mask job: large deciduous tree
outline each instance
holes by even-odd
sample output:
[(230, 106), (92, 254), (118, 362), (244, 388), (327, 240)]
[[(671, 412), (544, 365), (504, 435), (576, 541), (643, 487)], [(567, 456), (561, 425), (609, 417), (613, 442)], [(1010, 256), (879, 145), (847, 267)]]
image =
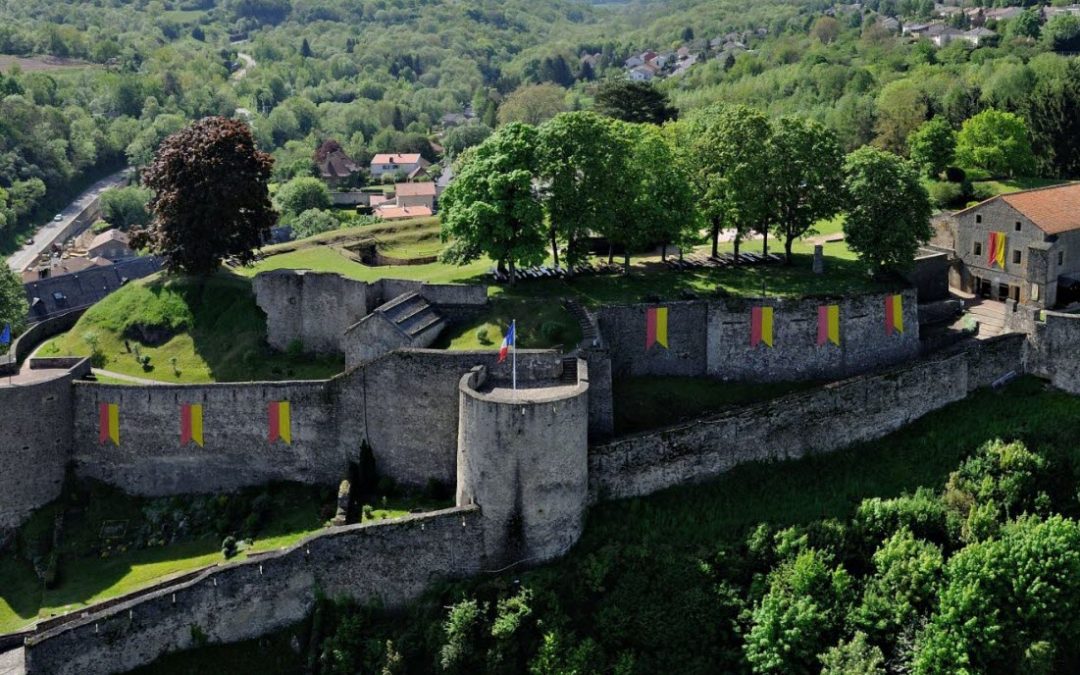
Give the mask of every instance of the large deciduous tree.
[(625, 79), (616, 79), (607, 81), (599, 86), (594, 101), (594, 110), (600, 114), (627, 122), (660, 124), (676, 118), (678, 112), (671, 105), (668, 96), (650, 83), (633, 81)]
[(310, 209), (329, 209), (332, 205), (332, 198), (328, 189), (321, 179), (311, 177), (298, 177), (292, 179), (280, 187), (275, 195), (274, 200), (281, 211), (288, 216), (296, 216)]
[(543, 225), (543, 210), (534, 183), (538, 168), (538, 134), (534, 127), (517, 122), (503, 127), (479, 145), (464, 151), (457, 165), (455, 178), (440, 198), (443, 241), (451, 242), (443, 256), (444, 261), (465, 264), (486, 255), (496, 261), (500, 271), (508, 270), (511, 284), (516, 280), (516, 267), (538, 264), (543, 261), (545, 245)]
[(955, 156), (956, 142), (956, 134), (947, 120), (939, 116), (924, 123), (913, 132), (908, 138), (909, 158), (918, 167), (929, 177), (936, 177), (949, 166)]
[(143, 171), (143, 184), (154, 192), (149, 208), (155, 217), (148, 229), (135, 230), (132, 242), (136, 248), (146, 248), (163, 257), (168, 270), (207, 275), (215, 271), (223, 258), (231, 256), (243, 264), (253, 260), (253, 250), (265, 242), (276, 219), (267, 188), (273, 162), (271, 155), (257, 149), (250, 130), (242, 121), (209, 116), (164, 139), (150, 166)]
[(139, 187), (125, 187), (107, 190), (100, 196), (100, 203), (103, 219), (115, 227), (124, 230), (137, 226), (146, 225), (150, 219), (150, 215), (147, 209), (147, 204), (151, 196), (150, 190)]
[(836, 215), (843, 206), (843, 182), (842, 173), (844, 157), (835, 134), (820, 124), (797, 117), (784, 117), (775, 122), (769, 144), (771, 165), (769, 175), (769, 189), (772, 194), (774, 230), (783, 241), (788, 265), (792, 262), (792, 245), (795, 240), (809, 232), (816, 222)]
[(769, 161), (767, 147), (770, 131), (769, 122), (763, 114), (744, 106), (721, 105), (709, 106), (681, 123), (676, 131), (682, 160), (697, 194), (699, 210), (708, 221), (712, 246), (712, 255), (717, 255), (720, 231), (725, 227), (735, 229), (735, 250), (737, 254), (741, 240), (752, 231), (765, 229), (771, 216), (770, 191), (763, 188), (769, 181)]
[(540, 160), (541, 178), (546, 194), (545, 203), (549, 219), (549, 240), (555, 260), (558, 265), (558, 242), (563, 241), (566, 246), (565, 261), (571, 268), (582, 259), (584, 252), (579, 244), (588, 234), (598, 234), (614, 241), (620, 237), (619, 230), (623, 222), (623, 212), (633, 192), (630, 184), (633, 149), (633, 143), (623, 124), (592, 112), (576, 112), (559, 115), (540, 128)]
[(533, 85), (524, 85), (508, 95), (498, 109), (497, 117), (500, 124), (519, 122), (534, 125), (541, 124), (567, 109), (565, 98), (566, 90), (555, 84), (545, 83)]
[(913, 260), (919, 246), (933, 236), (929, 220), (932, 212), (928, 195), (915, 170), (903, 159), (891, 153), (870, 147), (864, 147), (848, 155), (844, 165), (846, 200), (844, 234), (848, 245), (872, 271), (879, 272), (888, 266), (900, 266), (908, 264)]
[(1010, 176), (1023, 175), (1033, 170), (1035, 161), (1026, 125), (1023, 119), (1016, 114), (990, 109), (978, 114), (964, 122), (957, 137), (956, 157), (958, 162), (965, 167), (982, 169), (995, 176)]

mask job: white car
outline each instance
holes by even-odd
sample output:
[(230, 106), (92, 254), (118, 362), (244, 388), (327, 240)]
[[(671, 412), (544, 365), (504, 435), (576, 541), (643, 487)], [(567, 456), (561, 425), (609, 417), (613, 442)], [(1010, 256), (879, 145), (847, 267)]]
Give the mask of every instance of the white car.
[(61, 214), (56, 214), (52, 220), (58, 222), (63, 220), (63, 215)]

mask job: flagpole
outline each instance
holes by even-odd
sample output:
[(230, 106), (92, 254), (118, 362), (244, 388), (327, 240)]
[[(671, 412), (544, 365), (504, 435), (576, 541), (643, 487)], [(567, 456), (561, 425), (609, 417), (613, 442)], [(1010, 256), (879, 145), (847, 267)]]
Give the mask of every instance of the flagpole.
[(516, 320), (512, 320), (512, 328), (513, 342), (511, 346), (512, 356), (512, 387), (514, 392), (516, 393), (516, 341), (517, 337), (516, 332)]

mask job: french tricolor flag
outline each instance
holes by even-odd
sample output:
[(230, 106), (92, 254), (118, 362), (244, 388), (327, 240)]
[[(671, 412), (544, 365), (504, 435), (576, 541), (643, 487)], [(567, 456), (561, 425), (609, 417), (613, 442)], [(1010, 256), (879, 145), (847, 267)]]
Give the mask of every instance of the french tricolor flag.
[(515, 328), (516, 324), (516, 320), (511, 322), (511, 324), (505, 336), (499, 351), (498, 363), (501, 363), (505, 361), (511, 349), (516, 347), (516, 333)]

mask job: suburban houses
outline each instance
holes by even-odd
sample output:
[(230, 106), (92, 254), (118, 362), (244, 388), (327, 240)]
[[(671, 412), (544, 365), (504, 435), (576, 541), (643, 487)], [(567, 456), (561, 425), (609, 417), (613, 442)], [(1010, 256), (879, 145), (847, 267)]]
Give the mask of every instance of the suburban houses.
[(938, 235), (933, 243), (952, 247), (956, 259), (951, 274), (951, 285), (980, 296), (1005, 299), (1047, 308), (1080, 300), (1080, 182), (1000, 195), (958, 212), (938, 224)]
[(434, 215), (437, 187), (435, 182), (427, 181), (423, 182), (395, 183), (394, 197), (372, 198), (372, 213), (384, 220), (398, 220), (406, 218), (424, 217)]
[(335, 142), (331, 141), (316, 152), (314, 159), (320, 176), (330, 189), (334, 189), (346, 186), (353, 182), (353, 177), (361, 171), (361, 167)]
[(419, 168), (428, 168), (431, 164), (418, 153), (381, 153), (374, 156), (370, 164), (370, 171), (372, 179), (381, 179), (384, 175), (399, 176), (408, 176)]

